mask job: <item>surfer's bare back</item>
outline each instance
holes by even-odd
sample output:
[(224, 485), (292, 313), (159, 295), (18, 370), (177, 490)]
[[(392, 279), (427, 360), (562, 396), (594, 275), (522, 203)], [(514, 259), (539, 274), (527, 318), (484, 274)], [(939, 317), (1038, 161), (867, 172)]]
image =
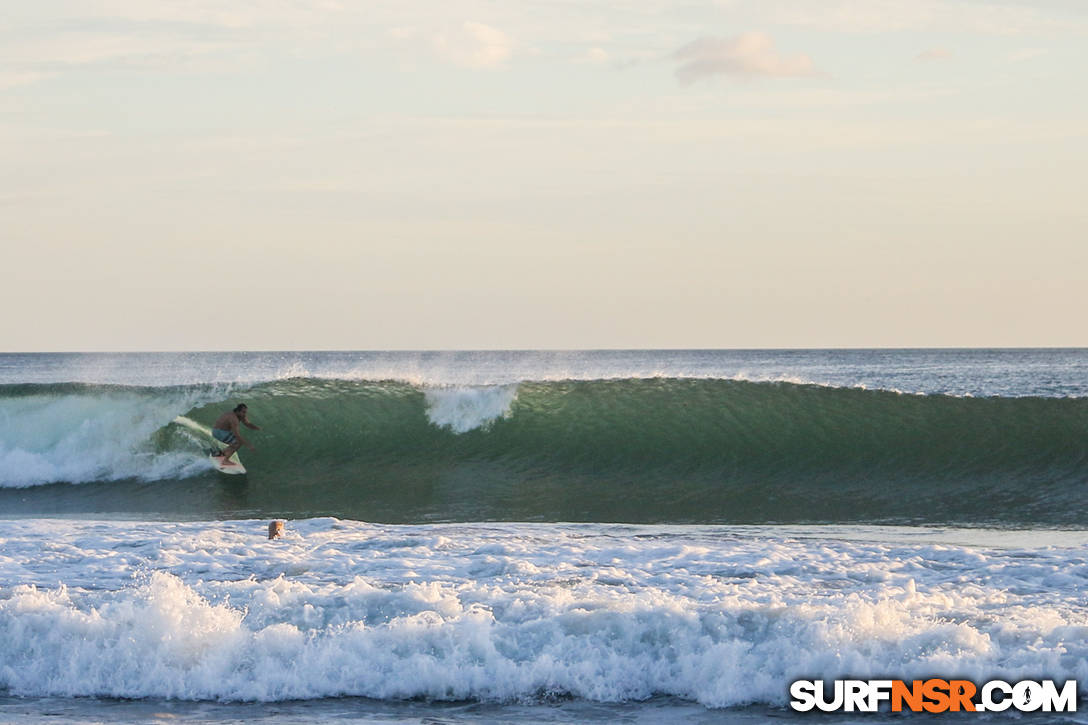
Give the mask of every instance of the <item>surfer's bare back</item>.
[(255, 450), (255, 446), (247, 440), (240, 434), (239, 427), (240, 423), (253, 430), (260, 430), (259, 426), (248, 421), (247, 415), (248, 407), (244, 403), (238, 405), (231, 411), (225, 413), (218, 417), (212, 427), (212, 434), (215, 439), (229, 446), (221, 453), (225, 460), (230, 458), (243, 444)]

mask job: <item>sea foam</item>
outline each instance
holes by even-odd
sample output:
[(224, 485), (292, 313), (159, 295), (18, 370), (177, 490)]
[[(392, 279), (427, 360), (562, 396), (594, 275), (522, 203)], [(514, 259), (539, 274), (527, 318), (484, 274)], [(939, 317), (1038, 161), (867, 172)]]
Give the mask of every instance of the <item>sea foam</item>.
[(755, 703), (785, 705), (789, 682), (799, 677), (965, 677), (976, 680), (1050, 677), (1088, 682), (1088, 614), (1081, 593), (1088, 582), (1085, 545), (1027, 550), (788, 536), (772, 527), (717, 528), (526, 525), (375, 526), (329, 519), (290, 522), (285, 540), (263, 540), (263, 521), (179, 524), (23, 521), (0, 522), (0, 642), (5, 643), (0, 685), (12, 694), (274, 701), (342, 696), (531, 702), (566, 696), (616, 703), (667, 694), (715, 707)]
[(496, 420), (510, 416), (512, 403), (517, 399), (518, 385), (505, 385), (503, 386), (461, 386), (429, 387), (425, 388), (428, 420), (435, 425), (446, 428), (456, 433), (463, 433), (492, 424)]
[[(154, 396), (133, 390), (104, 391), (100, 389), (93, 392), (67, 391), (63, 393), (17, 396), (0, 399), (0, 487), (21, 487), (56, 482), (83, 483), (88, 481), (133, 478), (154, 480), (191, 473), (198, 461), (191, 453), (154, 451), (150, 437), (175, 415), (188, 411), (198, 399), (193, 393), (157, 391)], [(209, 389), (204, 395), (215, 396)]]

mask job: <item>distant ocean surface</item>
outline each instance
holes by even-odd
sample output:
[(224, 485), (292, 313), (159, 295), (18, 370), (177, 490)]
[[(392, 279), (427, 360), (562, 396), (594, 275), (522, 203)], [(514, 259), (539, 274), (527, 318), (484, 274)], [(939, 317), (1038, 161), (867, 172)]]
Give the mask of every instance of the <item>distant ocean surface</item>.
[[(1077, 680), (1082, 701), (1088, 687), (1088, 350), (658, 351), (379, 353), (0, 354), (0, 722), (311, 721), (552, 722), (808, 722), (786, 708), (792, 679), (863, 677)], [(249, 475), (227, 478), (210, 467), (204, 441), (170, 421), (182, 414), (205, 424), (242, 401), (262, 431), (243, 431), (258, 448), (240, 450)], [(263, 532), (272, 518), (287, 519), (286, 539), (268, 542)], [(1082, 713), (1046, 722), (1086, 722)]]

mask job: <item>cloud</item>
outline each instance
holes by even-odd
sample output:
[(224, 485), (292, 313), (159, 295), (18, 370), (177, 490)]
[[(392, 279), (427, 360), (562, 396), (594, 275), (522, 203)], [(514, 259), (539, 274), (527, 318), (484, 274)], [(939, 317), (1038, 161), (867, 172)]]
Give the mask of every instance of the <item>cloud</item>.
[(702, 78), (722, 74), (740, 77), (776, 77), (809, 76), (815, 74), (813, 63), (807, 55), (783, 56), (776, 51), (773, 40), (765, 33), (749, 32), (733, 38), (702, 37), (677, 50), (672, 56), (682, 62), (675, 72), (681, 83), (690, 84)]
[(1022, 62), (1034, 59), (1048, 54), (1048, 50), (1040, 48), (1024, 48), (1013, 53), (1009, 56), (1009, 60), (1013, 62)]
[(478, 22), (464, 22), (461, 26), (440, 31), (434, 38), (434, 47), (439, 56), (448, 62), (462, 67), (479, 69), (499, 67), (512, 55), (513, 44), (510, 38), (503, 32), (493, 27)]
[(0, 90), (4, 90), (20, 86), (32, 84), (46, 77), (48, 74), (33, 72), (15, 72), (0, 71)]
[(186, 24), (235, 30), (277, 26), (291, 28), (336, 22), (350, 13), (344, 4), (333, 0), (313, 0), (303, 3), (292, 0), (234, 0), (228, 3), (221, 0), (187, 0), (183, 2), (147, 2), (143, 0), (101, 0), (97, 16), (104, 17), (125, 18), (135, 21), (149, 23)]
[(235, 58), (244, 46), (219, 37), (211, 37), (206, 40), (180, 34), (110, 30), (95, 28), (70, 30), (26, 36), (0, 45), (0, 66), (6, 66), (0, 84), (8, 86), (33, 83), (44, 78), (80, 68), (93, 69), (117, 68), (156, 71), (207, 68), (214, 70), (220, 67), (218, 60), (225, 56)]
[(926, 50), (916, 56), (915, 60), (926, 62), (939, 61), (949, 60), (953, 54), (950, 50), (940, 47), (934, 47)]
[[(856, 0), (759, 0), (758, 5), (753, 3), (758, 18), (764, 22), (810, 27), (829, 31), (867, 33), (916, 30), (948, 32), (966, 32), (990, 35), (1010, 35), (1058, 32), (1085, 32), (1085, 23), (1082, 16), (1058, 13), (1042, 2), (1031, 3), (1006, 0)], [(730, 3), (727, 7), (734, 7), (740, 3)]]
[(584, 54), (582, 58), (583, 62), (596, 63), (606, 63), (609, 59), (609, 54), (604, 49), (597, 47), (593, 47)]

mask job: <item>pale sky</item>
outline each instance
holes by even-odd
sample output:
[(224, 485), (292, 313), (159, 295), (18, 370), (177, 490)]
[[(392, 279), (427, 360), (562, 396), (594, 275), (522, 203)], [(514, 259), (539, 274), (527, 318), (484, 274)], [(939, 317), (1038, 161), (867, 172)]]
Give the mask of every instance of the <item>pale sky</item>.
[(278, 0), (49, 0), (6, 4), (0, 31), (0, 350), (398, 349), (756, 347), (1088, 346), (1088, 4), (1082, 0), (404, 0), (371, 2)]

